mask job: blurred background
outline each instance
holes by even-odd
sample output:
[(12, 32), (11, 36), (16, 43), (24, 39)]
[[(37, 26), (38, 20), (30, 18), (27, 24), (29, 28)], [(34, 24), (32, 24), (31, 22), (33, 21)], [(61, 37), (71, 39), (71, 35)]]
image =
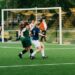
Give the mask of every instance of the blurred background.
[[(37, 7), (38, 8), (43, 7), (41, 8), (48, 7), (62, 7), (62, 25), (63, 23), (62, 27), (63, 43), (64, 44), (75, 44), (75, 0), (43, 0), (45, 1), (41, 0), (0, 0), (0, 41), (2, 41), (1, 34), (1, 9), (10, 9), (25, 8), (33, 8)], [(4, 39), (6, 42), (9, 41), (16, 41), (17, 43), (18, 39), (18, 35), (19, 23), (24, 20), (30, 22), (32, 21), (30, 20), (36, 19), (36, 11), (34, 10), (26, 10), (24, 11), (5, 11), (4, 14), (4, 31), (5, 29), (4, 35)], [(48, 29), (47, 30), (47, 41), (45, 42), (52, 43), (50, 44), (54, 43), (58, 44), (59, 42), (59, 10), (57, 9), (53, 10), (38, 10), (37, 13), (37, 19), (39, 22), (41, 18), (44, 17), (45, 17), (45, 18), (47, 25)]]

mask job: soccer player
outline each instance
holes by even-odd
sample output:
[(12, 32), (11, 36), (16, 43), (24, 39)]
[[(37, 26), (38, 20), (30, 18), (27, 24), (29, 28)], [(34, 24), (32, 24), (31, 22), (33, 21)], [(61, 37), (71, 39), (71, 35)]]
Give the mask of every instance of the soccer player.
[(19, 53), (19, 57), (22, 58), (23, 54), (24, 54), (29, 51), (27, 50), (30, 50), (30, 56), (33, 52), (33, 50), (31, 46), (32, 45), (31, 42), (29, 31), (30, 26), (29, 25), (26, 21), (25, 23), (20, 25), (20, 38), (22, 45), (24, 49), (25, 50), (21, 50), (23, 51)]
[(38, 52), (41, 52), (42, 56), (42, 58), (46, 58), (44, 51), (44, 45), (40, 43), (42, 42), (39, 41), (39, 34), (40, 36), (44, 36), (44, 35), (40, 33), (39, 25), (37, 25), (32, 29), (31, 34), (32, 32), (32, 42), (37, 50), (32, 53), (31, 55), (31, 59), (34, 59), (35, 58), (35, 54)]
[(46, 41), (46, 37), (47, 25), (45, 21), (45, 19), (41, 19), (40, 26), (39, 27), (42, 32), (43, 35), (45, 35), (45, 36), (41, 36), (40, 42), (41, 40), (41, 42)]

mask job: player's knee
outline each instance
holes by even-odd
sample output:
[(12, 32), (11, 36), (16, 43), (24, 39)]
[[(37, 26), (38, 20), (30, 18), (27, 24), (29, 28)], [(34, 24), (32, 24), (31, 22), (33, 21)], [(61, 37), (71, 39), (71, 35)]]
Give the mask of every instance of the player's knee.
[(41, 51), (41, 47), (37, 47), (37, 51), (40, 52)]
[(28, 48), (25, 48), (26, 51), (28, 51)]

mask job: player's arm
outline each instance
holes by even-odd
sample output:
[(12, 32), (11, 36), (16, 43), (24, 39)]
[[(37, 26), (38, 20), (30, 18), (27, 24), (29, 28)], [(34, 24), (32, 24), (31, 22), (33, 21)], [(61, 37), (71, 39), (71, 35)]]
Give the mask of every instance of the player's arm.
[(21, 37), (24, 37), (23, 34), (24, 31), (26, 31), (26, 28), (24, 28), (21, 32)]
[(43, 33), (39, 33), (40, 36), (46, 37), (48, 36), (41, 34)]
[(21, 34), (21, 30), (18, 31), (18, 35), (20, 38)]
[(46, 36), (41, 33), (38, 34), (41, 36)]
[(42, 36), (46, 36), (42, 34), (40, 30), (39, 31), (39, 35)]
[(30, 36), (32, 36), (34, 34), (33, 29), (30, 31)]

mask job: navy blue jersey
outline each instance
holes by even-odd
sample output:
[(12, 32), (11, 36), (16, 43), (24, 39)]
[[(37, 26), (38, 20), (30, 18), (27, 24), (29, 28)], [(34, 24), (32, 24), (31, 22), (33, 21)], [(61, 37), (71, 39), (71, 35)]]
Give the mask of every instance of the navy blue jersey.
[(31, 32), (32, 34), (32, 40), (38, 40), (39, 38), (40, 29), (36, 27), (34, 27)]

